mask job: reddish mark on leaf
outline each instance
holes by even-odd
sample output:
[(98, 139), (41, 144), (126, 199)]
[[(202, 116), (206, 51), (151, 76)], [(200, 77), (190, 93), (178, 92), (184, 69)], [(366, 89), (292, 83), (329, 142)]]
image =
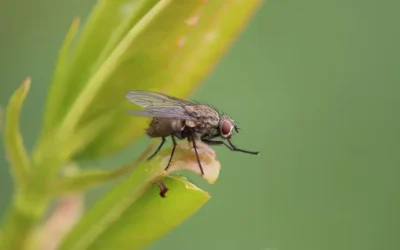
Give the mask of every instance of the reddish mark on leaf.
[(199, 15), (195, 15), (197, 16), (194, 16), (186, 20), (186, 23), (191, 26), (193, 26), (197, 24), (199, 17)]
[(186, 40), (185, 37), (180, 37), (178, 40), (177, 44), (179, 48), (182, 48), (185, 44)]
[(53, 250), (58, 249), (61, 240), (72, 227), (78, 222), (82, 215), (84, 210), (84, 200), (83, 195), (79, 194), (70, 196), (62, 197), (60, 202), (51, 215), (42, 227), (41, 232), (42, 238), (40, 242), (40, 249), (45, 250)]

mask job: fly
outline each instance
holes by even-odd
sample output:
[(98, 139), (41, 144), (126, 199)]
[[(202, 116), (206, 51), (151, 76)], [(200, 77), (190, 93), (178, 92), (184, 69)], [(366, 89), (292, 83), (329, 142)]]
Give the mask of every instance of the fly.
[[(258, 152), (241, 149), (232, 144), (231, 139), (233, 132), (239, 133), (239, 127), (229, 116), (220, 113), (216, 110), (207, 105), (195, 102), (182, 100), (174, 97), (159, 93), (140, 90), (135, 90), (127, 93), (126, 98), (133, 103), (143, 108), (143, 110), (134, 110), (128, 111), (128, 113), (139, 116), (152, 118), (151, 122), (146, 130), (146, 134), (150, 137), (163, 139), (155, 152), (146, 160), (149, 160), (155, 156), (166, 142), (166, 138), (170, 136), (173, 142), (173, 146), (168, 164), (165, 168), (167, 171), (173, 157), (177, 143), (175, 138), (182, 139), (186, 139), (193, 144), (198, 164), (202, 175), (205, 175), (197, 152), (196, 140), (200, 140), (206, 144), (211, 145), (223, 145), (233, 151), (241, 152), (256, 155), (260, 154)], [(226, 140), (228, 143), (224, 141), (215, 139), (219, 137)]]

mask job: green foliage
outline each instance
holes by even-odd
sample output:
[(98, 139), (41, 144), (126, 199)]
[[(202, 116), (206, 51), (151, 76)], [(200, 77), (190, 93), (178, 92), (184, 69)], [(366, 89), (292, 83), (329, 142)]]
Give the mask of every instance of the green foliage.
[[(60, 249), (111, 249), (140, 249), (154, 242), (198, 210), (209, 198), (208, 194), (181, 177), (169, 176), (172, 171), (186, 169), (198, 173), (197, 163), (193, 157), (193, 150), (180, 143), (169, 171), (163, 171), (171, 149), (165, 149), (149, 162), (143, 161), (148, 151), (136, 160), (113, 170), (79, 170), (79, 160), (94, 160), (114, 154), (137, 140), (142, 134), (147, 121), (143, 118), (127, 115), (126, 111), (135, 107), (125, 99), (125, 93), (132, 89), (147, 89), (161, 92), (184, 98), (189, 96), (213, 68), (259, 4), (259, 0), (212, 1), (200, 0), (187, 1), (169, 0), (160, 1), (152, 0), (105, 0), (97, 3), (83, 29), (79, 31), (79, 19), (74, 20), (62, 46), (47, 101), (42, 132), (31, 155), (27, 154), (18, 128), (21, 108), (30, 86), (30, 79), (26, 80), (11, 98), (6, 111), (5, 142), (15, 184), (15, 193), (9, 211), (3, 219), (0, 243), (2, 249), (31, 249), (41, 242), (36, 236), (51, 202), (67, 195), (84, 194), (88, 189), (124, 177), (82, 217), (60, 242)], [(199, 150), (205, 173), (204, 179), (210, 183), (217, 181), (220, 166), (213, 153), (206, 146)], [(166, 199), (160, 199), (155, 182), (163, 180), (170, 190)], [(40, 240), (53, 239), (52, 235), (44, 235)], [(72, 174), (66, 174), (72, 165), (76, 171)]]
[(22, 137), (19, 130), (19, 121), (22, 105), (29, 90), (30, 86), (30, 79), (26, 79), (22, 85), (14, 94), (11, 98), (6, 113), (5, 138), (6, 145), (8, 146), (6, 154), (9, 161), (12, 167), (12, 171), (16, 182), (21, 185), (25, 182), (28, 177), (29, 173), (29, 161), (27, 153), (23, 145)]

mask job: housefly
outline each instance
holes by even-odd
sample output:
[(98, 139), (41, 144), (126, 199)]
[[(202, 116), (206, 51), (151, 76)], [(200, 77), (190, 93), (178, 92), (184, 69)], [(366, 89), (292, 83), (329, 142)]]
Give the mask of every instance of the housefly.
[[(173, 157), (176, 145), (176, 138), (180, 139), (186, 139), (193, 144), (198, 164), (202, 175), (205, 175), (197, 152), (196, 140), (200, 140), (206, 144), (211, 145), (224, 145), (231, 150), (256, 155), (260, 153), (241, 149), (232, 144), (231, 137), (234, 131), (238, 134), (239, 130), (238, 125), (228, 116), (219, 112), (210, 106), (192, 101), (187, 101), (163, 94), (154, 92), (139, 90), (133, 90), (126, 93), (126, 98), (133, 103), (143, 108), (143, 110), (132, 110), (127, 112), (133, 115), (152, 118), (151, 122), (146, 130), (146, 134), (150, 137), (163, 139), (155, 152), (146, 160), (149, 160), (155, 156), (166, 142), (166, 138), (170, 136), (173, 142), (173, 146), (169, 160), (165, 170), (167, 170)], [(214, 140), (219, 137), (228, 141)]]

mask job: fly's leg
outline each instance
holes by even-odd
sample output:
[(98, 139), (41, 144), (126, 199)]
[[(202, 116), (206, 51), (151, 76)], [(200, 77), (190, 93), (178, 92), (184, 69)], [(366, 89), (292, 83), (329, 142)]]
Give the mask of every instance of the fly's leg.
[(166, 141), (165, 137), (162, 137), (162, 141), (156, 150), (151, 156), (147, 158), (147, 162), (148, 161), (156, 155), (160, 150)]
[(204, 135), (200, 137), (201, 141), (208, 145), (224, 145), (230, 149), (232, 150), (231, 146), (230, 148), (225, 142), (217, 140), (210, 140), (215, 137), (211, 137), (207, 135)]
[(258, 155), (259, 153), (260, 152), (245, 150), (238, 148), (234, 145), (232, 143), (229, 138), (228, 140), (227, 140), (232, 149), (230, 150), (235, 151), (246, 153), (249, 154)]
[(231, 148), (222, 141), (215, 141), (206, 139), (202, 139), (202, 143), (203, 142), (208, 145), (220, 145), (224, 144), (226, 146), (230, 149), (232, 150)]
[(194, 136), (193, 135), (191, 136), (193, 145), (195, 152), (198, 163), (200, 168), (201, 174), (203, 177), (204, 173), (200, 160), (198, 155), (197, 148)]
[(202, 142), (203, 142), (209, 145), (224, 145), (228, 148), (233, 151), (241, 152), (250, 154), (257, 155), (259, 154), (259, 152), (251, 151), (240, 149), (233, 145), (230, 140), (228, 140), (229, 144), (229, 145), (222, 141), (220, 141), (216, 140), (216, 141), (208, 139), (209, 138), (204, 137), (201, 138)]
[(165, 198), (165, 195), (169, 189), (160, 181), (157, 181), (156, 183), (160, 190), (160, 193), (159, 193), (162, 198)]
[(165, 168), (166, 171), (169, 167), (173, 157), (175, 150), (177, 144), (175, 139), (174, 136), (171, 135), (172, 140), (173, 144), (173, 147), (170, 157), (168, 164)]

